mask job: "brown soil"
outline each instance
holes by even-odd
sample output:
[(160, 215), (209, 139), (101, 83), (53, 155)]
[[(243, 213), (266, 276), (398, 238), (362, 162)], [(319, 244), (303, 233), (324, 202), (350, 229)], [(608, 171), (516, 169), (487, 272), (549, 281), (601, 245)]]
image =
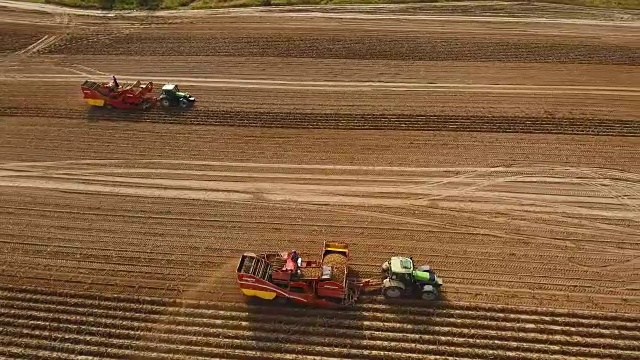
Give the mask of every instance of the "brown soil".
[[(640, 197), (638, 27), (632, 23), (504, 21), (486, 16), (499, 12), (519, 17), (524, 5), (482, 5), (484, 20), (435, 18), (430, 22), (417, 16), (472, 15), (476, 13), (450, 5), (409, 13), (407, 8), (386, 18), (366, 18), (391, 10), (365, 8), (361, 13), (331, 10), (312, 16), (275, 9), (262, 14), (173, 14), (141, 19), (126, 15), (110, 18), (15, 10), (0, 15), (0, 92), (0, 329), (0, 353), (3, 357), (60, 359), (83, 355), (101, 358), (156, 359), (180, 358), (279, 359), (637, 359), (640, 354), (640, 302), (638, 280)], [(244, 303), (233, 274), (241, 253), (298, 250), (308, 259), (318, 257), (324, 240), (349, 243), (351, 272), (365, 278), (378, 276), (381, 264), (392, 255), (405, 255), (432, 266), (444, 280), (444, 300), (431, 305), (413, 301), (389, 303), (374, 293), (354, 309), (340, 312)], [(79, 85), (84, 78), (107, 81), (112, 74), (159, 84), (173, 80), (199, 98), (195, 108), (183, 114), (154, 110), (144, 114), (92, 111), (82, 102)], [(575, 18), (614, 20), (615, 16), (583, 10)], [(548, 7), (539, 17), (559, 18), (560, 8)]]

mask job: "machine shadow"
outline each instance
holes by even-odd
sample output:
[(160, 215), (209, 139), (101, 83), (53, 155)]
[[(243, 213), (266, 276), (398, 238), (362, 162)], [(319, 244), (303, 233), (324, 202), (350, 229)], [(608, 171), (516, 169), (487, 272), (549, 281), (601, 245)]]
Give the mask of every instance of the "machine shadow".
[(191, 123), (193, 108), (163, 108), (159, 107), (145, 111), (143, 110), (122, 110), (96, 107), (90, 107), (87, 111), (85, 118), (88, 122), (147, 122), (170, 123), (184, 124)]
[[(275, 354), (281, 354), (283, 359), (307, 356), (377, 360), (406, 357), (406, 350), (402, 346), (410, 336), (418, 337), (427, 334), (443, 333), (439, 312), (447, 307), (448, 300), (444, 291), (436, 301), (427, 301), (416, 299), (389, 300), (384, 298), (380, 291), (372, 291), (362, 295), (361, 300), (351, 307), (342, 309), (320, 309), (302, 305), (245, 297), (247, 307), (246, 322), (248, 337), (258, 354), (254, 356), (243, 355), (242, 359), (257, 359), (274, 358)], [(434, 346), (417, 346), (411, 359), (436, 355), (446, 355), (446, 351), (440, 351)], [(351, 269), (350, 276), (358, 277), (360, 273)]]

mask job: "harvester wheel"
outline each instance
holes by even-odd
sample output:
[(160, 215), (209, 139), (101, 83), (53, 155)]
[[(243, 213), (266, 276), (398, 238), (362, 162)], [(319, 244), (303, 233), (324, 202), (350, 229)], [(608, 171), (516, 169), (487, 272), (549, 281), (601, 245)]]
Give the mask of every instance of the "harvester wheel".
[(383, 289), (383, 295), (387, 298), (393, 298), (393, 299), (402, 297), (403, 293), (403, 289), (399, 287), (394, 286), (390, 286)]
[(151, 101), (147, 100), (144, 100), (141, 105), (142, 110), (148, 110), (151, 106), (152, 105)]
[(288, 305), (289, 303), (289, 299), (287, 298), (279, 296), (274, 299), (275, 304), (280, 305)]

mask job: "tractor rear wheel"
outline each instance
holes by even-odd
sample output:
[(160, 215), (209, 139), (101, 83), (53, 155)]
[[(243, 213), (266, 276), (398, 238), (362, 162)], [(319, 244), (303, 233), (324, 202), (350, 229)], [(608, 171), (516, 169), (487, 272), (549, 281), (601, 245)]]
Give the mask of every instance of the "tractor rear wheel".
[(383, 294), (386, 298), (390, 298), (394, 299), (402, 297), (403, 293), (403, 289), (399, 287), (395, 286), (390, 286), (383, 289)]
[(421, 296), (423, 300), (428, 301), (432, 301), (436, 299), (438, 295), (439, 294), (435, 291), (423, 291)]
[(170, 107), (171, 104), (170, 103), (169, 99), (165, 98), (161, 100), (161, 105), (166, 108), (166, 107)]

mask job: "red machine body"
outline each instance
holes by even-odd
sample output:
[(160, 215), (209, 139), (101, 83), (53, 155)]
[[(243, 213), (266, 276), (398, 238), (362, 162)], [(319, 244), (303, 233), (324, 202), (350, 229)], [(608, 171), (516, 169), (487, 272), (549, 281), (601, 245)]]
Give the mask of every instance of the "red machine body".
[(347, 278), (349, 250), (347, 244), (334, 242), (325, 242), (320, 261), (301, 261), (297, 264), (291, 253), (268, 253), (262, 254), (246, 253), (242, 255), (237, 268), (237, 280), (243, 295), (261, 298), (266, 300), (291, 301), (298, 304), (323, 308), (337, 308), (346, 307), (355, 303), (363, 286), (374, 285), (364, 282), (357, 283)]
[(150, 81), (143, 87), (139, 80), (132, 84), (126, 84), (121, 87), (114, 75), (112, 83), (100, 83), (93, 81), (87, 80), (80, 86), (85, 100), (89, 105), (103, 107), (109, 107), (117, 109), (139, 109), (146, 110), (157, 103), (157, 98), (149, 95), (153, 90), (154, 84)]

